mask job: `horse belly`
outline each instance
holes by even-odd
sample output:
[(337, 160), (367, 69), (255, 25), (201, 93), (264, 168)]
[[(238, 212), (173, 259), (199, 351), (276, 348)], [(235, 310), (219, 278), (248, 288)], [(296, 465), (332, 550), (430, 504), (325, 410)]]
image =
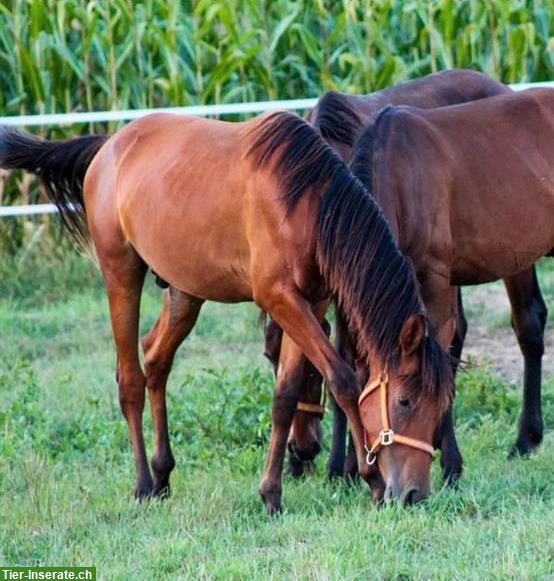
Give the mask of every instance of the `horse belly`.
[[(469, 285), (490, 282), (513, 275), (531, 266), (541, 257), (547, 254), (552, 245), (551, 228), (546, 236), (545, 229), (538, 228), (533, 231), (518, 231), (515, 237), (513, 231), (510, 236), (489, 236), (490, 232), (494, 232), (494, 226), (484, 236), (458, 242), (455, 247), (454, 257), (451, 273), (451, 280), (453, 285)], [(501, 234), (501, 230), (496, 230), (497, 233)]]
[(201, 247), (193, 243), (181, 245), (176, 252), (172, 251), (173, 241), (169, 240), (161, 253), (151, 253), (147, 262), (154, 271), (171, 285), (183, 292), (203, 299), (219, 302), (239, 302), (252, 300), (252, 292), (249, 272), (246, 264), (239, 256), (231, 252), (226, 252), (222, 249), (218, 252), (207, 249), (206, 238), (204, 238), (204, 243)]
[(235, 196), (232, 204), (227, 201), (234, 196), (224, 195), (199, 180), (189, 182), (187, 187), (166, 189), (163, 195), (150, 189), (136, 192), (126, 198), (124, 206), (119, 209), (126, 236), (147, 265), (160, 277), (178, 290), (203, 299), (221, 302), (240, 302), (252, 299), (250, 276), (250, 254), (241, 211), (240, 195)]
[(494, 156), (487, 167), (468, 168), (463, 174), (463, 178), (452, 196), (453, 204), (451, 209), (452, 241), (454, 258), (452, 272), (452, 284), (477, 284), (500, 279), (517, 273), (531, 266), (540, 258), (548, 253), (554, 244), (554, 176), (547, 162), (530, 151), (527, 158), (520, 152), (508, 151), (504, 160), (500, 152)]

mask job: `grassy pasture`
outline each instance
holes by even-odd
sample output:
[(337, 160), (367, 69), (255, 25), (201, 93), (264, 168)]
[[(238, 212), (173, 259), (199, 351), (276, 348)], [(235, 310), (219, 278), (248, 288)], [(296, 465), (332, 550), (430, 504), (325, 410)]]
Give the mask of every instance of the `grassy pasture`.
[[(426, 504), (404, 510), (393, 505), (378, 509), (371, 507), (366, 487), (326, 483), (323, 452), (314, 474), (299, 481), (284, 479), (284, 515), (267, 518), (257, 493), (269, 427), (272, 374), (261, 354), (261, 332), (257, 327), (257, 310), (251, 305), (207, 305), (191, 338), (180, 349), (169, 387), (170, 422), (176, 462), (171, 500), (137, 505), (132, 498), (133, 470), (125, 423), (120, 414), (113, 372), (114, 358), (105, 297), (93, 263), (60, 246), (49, 262), (36, 258), (46, 253), (40, 245), (23, 257), (6, 260), (0, 268), (0, 564), (96, 565), (101, 579), (162, 578), (465, 579), (550, 579), (554, 574), (554, 490), (551, 477), (554, 460), (554, 377), (545, 380), (544, 409), (547, 431), (543, 447), (529, 460), (506, 461), (506, 452), (514, 438), (520, 403), (520, 387), (495, 373), (484, 352), (459, 379), (456, 407), (458, 434), (467, 467), (458, 490), (441, 490), (437, 465), (434, 469), (434, 493)], [(160, 295), (150, 279), (144, 298), (142, 329), (147, 330), (158, 314)], [(470, 328), (487, 324), (487, 310), (467, 292)], [(545, 261), (539, 274), (549, 303), (554, 295), (554, 270)], [(491, 333), (503, 326), (494, 314)]]

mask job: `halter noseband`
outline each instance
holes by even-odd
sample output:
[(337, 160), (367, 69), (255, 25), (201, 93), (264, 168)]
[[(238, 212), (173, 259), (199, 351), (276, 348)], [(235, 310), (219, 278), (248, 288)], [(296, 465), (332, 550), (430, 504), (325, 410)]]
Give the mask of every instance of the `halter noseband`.
[(327, 391), (325, 386), (323, 386), (321, 403), (318, 404), (298, 401), (296, 411), (299, 411), (316, 415), (323, 419), (326, 409)]
[(367, 453), (366, 458), (367, 464), (371, 466), (376, 462), (378, 452), (384, 446), (389, 446), (396, 443), (414, 448), (427, 453), (434, 459), (436, 455), (435, 449), (429, 444), (423, 441), (398, 434), (391, 429), (388, 414), (387, 397), (388, 373), (383, 370), (375, 380), (367, 385), (361, 394), (358, 401), (359, 406), (376, 389), (381, 388), (381, 416), (383, 428), (369, 449), (368, 434), (364, 428), (364, 447)]

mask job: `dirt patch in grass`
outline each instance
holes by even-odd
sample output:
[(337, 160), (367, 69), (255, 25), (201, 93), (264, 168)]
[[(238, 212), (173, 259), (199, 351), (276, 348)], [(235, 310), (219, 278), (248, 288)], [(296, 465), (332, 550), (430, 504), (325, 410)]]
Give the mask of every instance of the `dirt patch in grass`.
[[(468, 323), (468, 331), (462, 355), (463, 359), (473, 361), (478, 364), (490, 363), (494, 370), (508, 380), (521, 382), (523, 375), (523, 358), (515, 335), (510, 324), (511, 310), (506, 291), (502, 283), (495, 283), (464, 289), (463, 294), (464, 307)], [(545, 377), (554, 374), (554, 359), (549, 356), (554, 345), (554, 330), (550, 324), (545, 332), (545, 355), (543, 359), (543, 368)]]

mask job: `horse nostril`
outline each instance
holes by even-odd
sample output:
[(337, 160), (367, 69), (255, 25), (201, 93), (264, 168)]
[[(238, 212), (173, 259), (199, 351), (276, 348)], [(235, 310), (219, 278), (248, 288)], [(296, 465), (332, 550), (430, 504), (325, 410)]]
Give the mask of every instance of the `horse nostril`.
[(321, 447), (320, 443), (316, 441), (316, 442), (313, 443), (312, 447), (313, 457), (315, 458), (321, 451)]
[(419, 489), (414, 487), (408, 490), (408, 491), (404, 496), (404, 502), (403, 500), (404, 505), (413, 505), (425, 499), (426, 495), (422, 493)]

